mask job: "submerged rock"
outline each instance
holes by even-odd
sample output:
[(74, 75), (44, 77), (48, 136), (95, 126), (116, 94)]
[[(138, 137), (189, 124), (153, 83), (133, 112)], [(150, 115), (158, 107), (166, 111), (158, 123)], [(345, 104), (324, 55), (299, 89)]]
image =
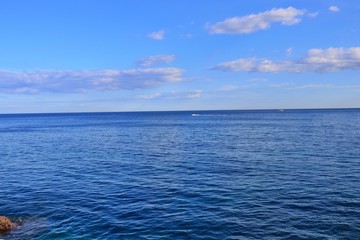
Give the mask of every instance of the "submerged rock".
[(10, 221), (7, 217), (3, 216), (0, 216), (0, 233), (3, 233), (11, 230), (12, 228), (16, 227), (16, 225)]

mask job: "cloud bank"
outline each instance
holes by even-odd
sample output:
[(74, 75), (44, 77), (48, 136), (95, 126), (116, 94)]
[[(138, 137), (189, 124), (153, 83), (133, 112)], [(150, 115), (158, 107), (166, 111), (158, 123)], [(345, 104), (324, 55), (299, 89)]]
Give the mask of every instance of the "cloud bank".
[(208, 25), (209, 32), (213, 34), (247, 34), (270, 28), (271, 24), (278, 23), (289, 26), (299, 23), (301, 20), (299, 17), (303, 15), (307, 11), (302, 9), (297, 9), (293, 7), (289, 7), (287, 8), (275, 8), (271, 10), (256, 14), (253, 14), (241, 17), (235, 17), (227, 19), (221, 22), (216, 23), (212, 25)]
[(28, 93), (51, 92), (74, 93), (94, 91), (100, 91), (124, 89), (149, 88), (164, 84), (179, 82), (183, 81), (182, 74), (184, 69), (176, 68), (147, 68), (145, 69), (115, 70), (93, 70), (71, 71), (44, 71), (22, 72), (10, 72), (0, 71), (0, 92), (13, 93)]
[(260, 72), (290, 72), (294, 73), (309, 72), (334, 72), (344, 70), (360, 70), (360, 47), (355, 47), (351, 48), (339, 48), (317, 49), (310, 49), (304, 57), (293, 61), (274, 61), (266, 59), (250, 58), (246, 58), (222, 63), (210, 69), (213, 70), (231, 71)]
[(157, 55), (155, 56), (150, 56), (142, 59), (138, 61), (138, 65), (143, 67), (147, 67), (152, 66), (159, 63), (170, 63), (174, 61), (175, 59), (175, 55)]

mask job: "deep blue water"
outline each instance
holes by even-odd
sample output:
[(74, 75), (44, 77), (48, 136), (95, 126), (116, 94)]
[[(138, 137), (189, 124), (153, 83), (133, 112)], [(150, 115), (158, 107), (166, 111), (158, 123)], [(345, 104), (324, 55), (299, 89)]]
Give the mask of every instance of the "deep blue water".
[(0, 115), (0, 215), (6, 215), (19, 224), (18, 228), (6, 235), (0, 235), (0, 239), (35, 239), (39, 240), (62, 239), (185, 239), (360, 239), (360, 109), (342, 110), (231, 111), (188, 112), (108, 113)]

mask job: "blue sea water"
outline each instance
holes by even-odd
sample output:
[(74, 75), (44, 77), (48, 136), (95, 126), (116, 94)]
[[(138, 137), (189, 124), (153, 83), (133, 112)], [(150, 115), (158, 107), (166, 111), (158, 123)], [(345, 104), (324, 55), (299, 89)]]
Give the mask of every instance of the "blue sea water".
[(157, 112), (117, 113), (48, 114), (0, 115), (0, 215), (7, 215), (19, 225), (9, 234), (0, 235), (0, 239), (34, 239), (39, 240), (62, 239), (215, 239), (360, 239), (360, 109), (336, 109), (331, 110), (239, 111)]

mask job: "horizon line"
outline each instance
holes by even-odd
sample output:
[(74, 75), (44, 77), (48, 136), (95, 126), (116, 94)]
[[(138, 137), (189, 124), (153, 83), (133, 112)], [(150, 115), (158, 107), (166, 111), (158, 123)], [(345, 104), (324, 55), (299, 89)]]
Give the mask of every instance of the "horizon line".
[(240, 109), (211, 109), (205, 110), (207, 109), (189, 110), (141, 110), (135, 111), (137, 110), (131, 111), (88, 111), (80, 112), (82, 111), (66, 112), (26, 112), (20, 113), (22, 112), (8, 113), (0, 113), (0, 115), (28, 115), (57, 114), (85, 114), (108, 113), (140, 113), (163, 112), (194, 112), (217, 111), (281, 111), (304, 110), (360, 110), (360, 107), (348, 107), (334, 108), (328, 107), (330, 108), (268, 108)]

